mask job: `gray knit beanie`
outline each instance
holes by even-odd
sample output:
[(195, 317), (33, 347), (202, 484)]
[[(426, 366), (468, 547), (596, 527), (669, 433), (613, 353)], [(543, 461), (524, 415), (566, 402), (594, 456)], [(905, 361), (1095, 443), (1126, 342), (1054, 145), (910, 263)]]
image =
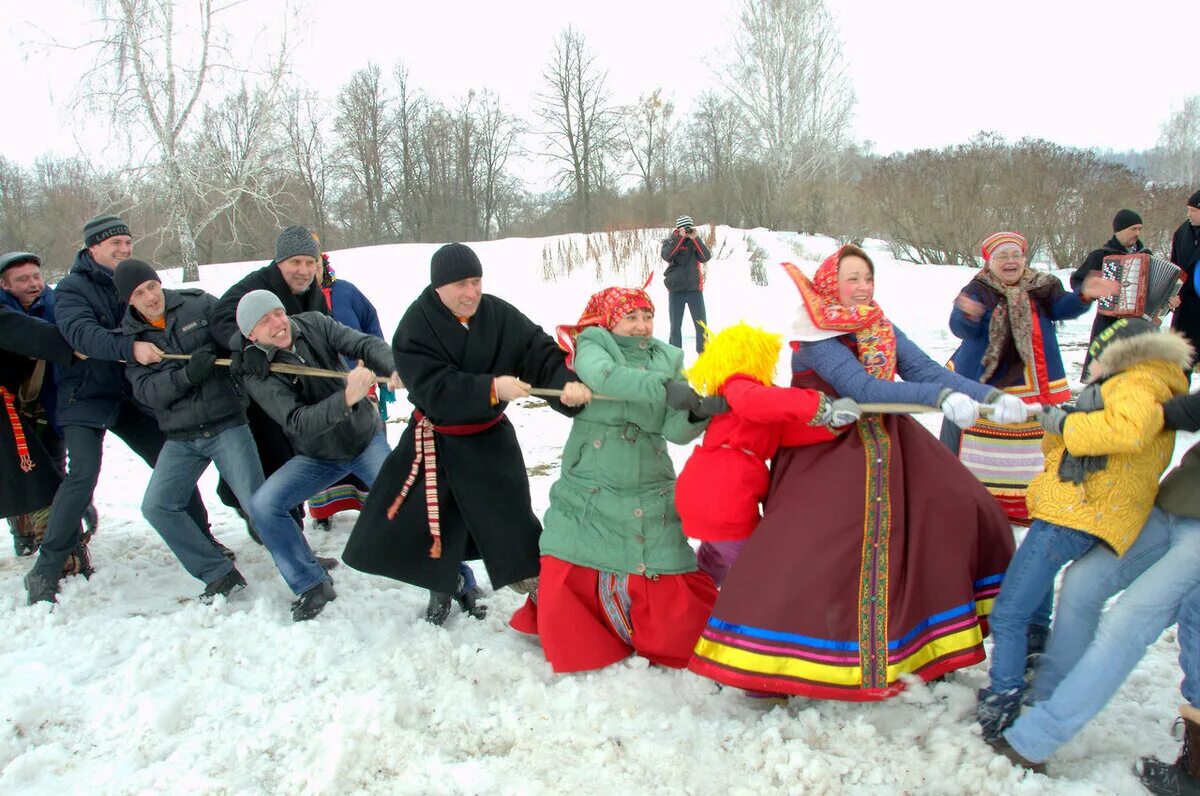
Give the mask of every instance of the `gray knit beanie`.
[(293, 225), (283, 230), (278, 236), (276, 241), (274, 262), (278, 263), (297, 255), (306, 255), (318, 260), (320, 259), (320, 252), (318, 244), (311, 231), (303, 225)]
[(236, 310), (236, 323), (243, 336), (249, 339), (251, 333), (265, 315), (277, 309), (283, 309), (283, 304), (277, 295), (270, 291), (258, 289), (248, 292), (239, 300)]

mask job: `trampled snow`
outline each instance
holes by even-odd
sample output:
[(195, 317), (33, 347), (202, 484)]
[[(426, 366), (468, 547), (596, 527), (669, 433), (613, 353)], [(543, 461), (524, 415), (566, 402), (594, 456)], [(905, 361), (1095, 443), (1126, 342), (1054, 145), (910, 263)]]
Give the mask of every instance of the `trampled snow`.
[[(507, 618), (523, 599), (508, 589), (489, 595), (489, 615), (481, 623), (456, 611), (443, 629), (423, 622), (425, 591), (341, 567), (334, 572), (338, 597), (315, 621), (294, 624), (287, 609), (292, 598), (265, 550), (252, 542), (238, 518), (215, 498), (212, 468), (201, 481), (216, 535), (235, 551), (250, 588), (208, 607), (192, 599), (204, 587), (185, 573), (139, 512), (149, 470), (111, 435), (96, 498), (102, 525), (92, 544), (96, 575), (65, 581), (57, 606), (26, 606), (21, 579), (32, 561), (16, 559), (6, 541), (0, 556), (0, 608), (7, 629), (0, 647), (0, 793), (56, 793), (827, 793), (1143, 793), (1129, 766), (1143, 753), (1173, 759), (1179, 744), (1170, 731), (1180, 694), (1174, 629), (1166, 631), (1107, 709), (1051, 761), (1049, 777), (1019, 772), (981, 741), (973, 721), (976, 689), (985, 683), (986, 664), (952, 674), (942, 683), (914, 686), (892, 702), (865, 705), (792, 699), (786, 706), (766, 705), (689, 673), (653, 667), (637, 657), (595, 673), (555, 676), (534, 640), (506, 628)], [(797, 308), (797, 295), (776, 263), (790, 259), (809, 272), (836, 246), (830, 239), (720, 227), (706, 292), (710, 325), (717, 329), (741, 319), (784, 332)], [(608, 253), (544, 282), (545, 255), (565, 244), (587, 249), (582, 235), (476, 244), (485, 268), (485, 290), (512, 302), (546, 328), (576, 320), (590, 292), (608, 284), (640, 285), (645, 264), (658, 259), (650, 233), (643, 258), (613, 265)], [(953, 297), (972, 275), (965, 268), (897, 263), (876, 245), (877, 298), (893, 320), (939, 362), (958, 344), (946, 327)], [(331, 252), (337, 275), (358, 285), (374, 301), (388, 337), (405, 309), (427, 282), (431, 245), (395, 245)], [(543, 513), (569, 422), (536, 400), (510, 408), (530, 471), (534, 509)], [(1091, 314), (1060, 329), (1069, 374), (1079, 374)], [(355, 516), (335, 516), (331, 532), (306, 531), (318, 554), (340, 555)], [(200, 286), (218, 294), (258, 263), (205, 266)], [(767, 250), (768, 286), (752, 285), (747, 239)], [(666, 295), (659, 270), (649, 290), (660, 309), (655, 331), (666, 338)], [(1196, 440), (1195, 435), (1179, 435), (1176, 458)], [(678, 446), (672, 454), (681, 467), (690, 449)], [(394, 422), (387, 427), (393, 445), (404, 427)], [(408, 411), (402, 392), (394, 416)], [(939, 414), (921, 418), (935, 429)], [(786, 384), (786, 360), (777, 375)]]

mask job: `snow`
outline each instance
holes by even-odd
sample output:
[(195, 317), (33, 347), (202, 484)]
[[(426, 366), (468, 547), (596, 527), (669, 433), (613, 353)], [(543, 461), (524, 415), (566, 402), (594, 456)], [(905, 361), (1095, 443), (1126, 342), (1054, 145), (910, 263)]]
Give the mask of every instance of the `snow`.
[[(215, 499), (212, 468), (201, 481), (216, 535), (233, 550), (251, 586), (233, 599), (206, 606), (192, 599), (203, 587), (187, 575), (139, 513), (147, 469), (111, 436), (96, 497), (103, 524), (92, 545), (97, 574), (66, 581), (57, 606), (26, 606), (21, 579), (31, 563), (0, 552), (0, 608), (8, 628), (0, 647), (0, 792), (344, 793), (881, 793), (1143, 793), (1129, 766), (1143, 753), (1173, 759), (1179, 744), (1171, 733), (1180, 679), (1174, 630), (1166, 631), (1108, 708), (1050, 762), (1050, 776), (1027, 775), (991, 752), (973, 725), (974, 691), (986, 682), (984, 665), (961, 671), (932, 686), (917, 685), (889, 703), (865, 705), (792, 699), (787, 705), (759, 702), (689, 673), (655, 668), (635, 658), (595, 673), (555, 676), (534, 641), (507, 628), (506, 620), (523, 598), (506, 589), (489, 596), (489, 616), (481, 623), (456, 612), (442, 629), (422, 621), (426, 594), (415, 588), (341, 567), (334, 572), (339, 597), (314, 622), (290, 621), (290, 594), (264, 549), (251, 542), (238, 518)], [(710, 324), (717, 329), (742, 319), (784, 332), (796, 307), (796, 293), (775, 263), (792, 260), (809, 272), (836, 246), (830, 239), (720, 227), (706, 292)], [(545, 328), (575, 321), (590, 293), (606, 284), (639, 285), (643, 259), (616, 264), (602, 257), (604, 279), (597, 283), (592, 260), (551, 282), (542, 282), (544, 248), (585, 241), (577, 236), (476, 243), (485, 269), (485, 289), (516, 304)], [(882, 244), (868, 246), (878, 265), (877, 298), (894, 321), (936, 359), (944, 361), (957, 345), (945, 325), (953, 297), (972, 275), (964, 268), (894, 262)], [(395, 245), (331, 252), (338, 275), (357, 284), (375, 302), (387, 332), (427, 282), (431, 245)], [(569, 422), (535, 400), (510, 409), (529, 466), (535, 511), (543, 512)], [(1078, 373), (1091, 320), (1087, 315), (1060, 330), (1069, 373)], [(318, 554), (339, 556), (354, 520), (343, 513), (329, 532), (307, 531)], [(200, 286), (218, 294), (260, 262), (206, 266)], [(767, 251), (768, 287), (751, 285), (747, 237)], [(649, 291), (659, 307), (658, 333), (666, 337), (666, 296), (660, 270)], [(1197, 439), (1180, 435), (1177, 457)], [(686, 460), (688, 447), (672, 450), (678, 467)], [(653, 232), (642, 243), (656, 260)], [(389, 424), (394, 445), (403, 426)], [(921, 418), (933, 429), (940, 415)]]

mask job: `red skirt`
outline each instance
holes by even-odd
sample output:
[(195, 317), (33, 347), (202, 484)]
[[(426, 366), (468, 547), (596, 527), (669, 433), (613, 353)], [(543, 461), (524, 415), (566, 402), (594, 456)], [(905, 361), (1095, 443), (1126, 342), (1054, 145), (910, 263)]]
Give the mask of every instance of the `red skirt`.
[(604, 572), (570, 563), (551, 556), (542, 556), (536, 603), (531, 597), (512, 617), (509, 624), (518, 631), (539, 635), (546, 658), (557, 674), (602, 668), (636, 653), (657, 664), (674, 668), (685, 668), (719, 592), (709, 575), (699, 572), (651, 577)]

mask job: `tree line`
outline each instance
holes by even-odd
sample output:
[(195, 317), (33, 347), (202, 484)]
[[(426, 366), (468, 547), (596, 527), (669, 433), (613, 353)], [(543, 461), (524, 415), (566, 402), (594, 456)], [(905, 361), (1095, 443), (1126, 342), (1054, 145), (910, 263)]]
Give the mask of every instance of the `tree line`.
[[(854, 99), (836, 26), (821, 0), (741, 0), (727, 55), (712, 67), (716, 85), (685, 109), (677, 108), (665, 86), (622, 101), (609, 91), (603, 60), (573, 27), (558, 32), (530, 112), (521, 117), (485, 85), (448, 100), (431, 96), (415, 83), (405, 63), (364, 65), (329, 99), (295, 88), (287, 59), (289, 27), (264, 62), (233, 52), (221, 34), (223, 5), (167, 0), (101, 0), (95, 64), (80, 78), (79, 112), (106, 115), (128, 135), (125, 162), (45, 157), (26, 167), (0, 156), (0, 249), (38, 251), (53, 276), (70, 267), (83, 220), (98, 212), (120, 213), (139, 235), (139, 250), (159, 263), (185, 265), (185, 278), (196, 278), (196, 263), (269, 258), (277, 230), (293, 222), (312, 226), (327, 249), (398, 242), (432, 242), (663, 226), (681, 212), (709, 222), (827, 234), (848, 242), (869, 237), (888, 240), (896, 256), (916, 261), (973, 264), (982, 238), (1000, 228), (1020, 229), (1028, 238), (1035, 256), (1063, 268), (1074, 265), (1110, 235), (1109, 219), (1121, 206), (1136, 209), (1145, 218), (1147, 244), (1164, 250), (1200, 175), (1200, 96), (1190, 97), (1164, 124), (1158, 146), (1146, 152), (1102, 153), (1031, 139), (1011, 143), (985, 131), (964, 144), (882, 157), (850, 139)], [(550, 175), (551, 188), (536, 190), (522, 177), (534, 169)]]

